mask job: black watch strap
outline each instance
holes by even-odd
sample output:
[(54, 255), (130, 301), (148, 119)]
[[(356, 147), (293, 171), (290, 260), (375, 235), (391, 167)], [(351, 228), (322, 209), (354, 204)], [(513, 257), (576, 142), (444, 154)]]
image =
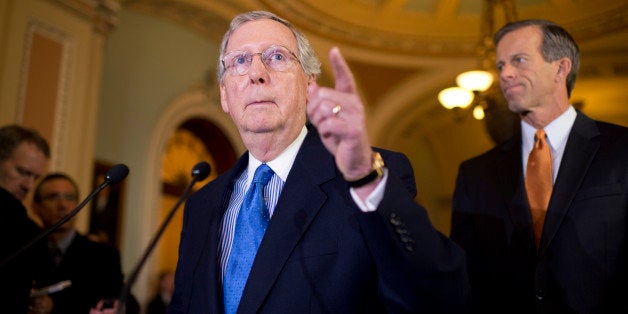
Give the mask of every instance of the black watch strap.
[(377, 179), (383, 175), (384, 162), (379, 152), (372, 152), (372, 171), (365, 176), (359, 179), (351, 181), (346, 180), (349, 186), (354, 188), (363, 186)]
[(347, 181), (348, 185), (351, 187), (360, 187), (365, 185), (373, 181), (379, 177), (378, 171), (374, 170), (368, 174), (364, 177), (355, 181)]

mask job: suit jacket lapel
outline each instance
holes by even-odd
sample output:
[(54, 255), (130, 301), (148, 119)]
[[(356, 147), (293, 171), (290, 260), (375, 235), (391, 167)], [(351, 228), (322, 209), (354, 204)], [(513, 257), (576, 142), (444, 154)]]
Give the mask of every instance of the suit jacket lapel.
[(252, 313), (258, 311), (292, 252), (303, 234), (327, 198), (326, 194), (320, 189), (319, 185), (336, 177), (333, 157), (326, 150), (320, 141), (316, 130), (311, 129), (299, 151), (288, 177), (275, 210), (258, 251), (240, 303), (239, 312)]
[(579, 111), (569, 136), (560, 166), (558, 175), (554, 186), (545, 221), (543, 233), (539, 248), (539, 253), (543, 254), (551, 241), (556, 234), (578, 190), (599, 147), (599, 142), (593, 139), (600, 134), (594, 121), (580, 113)]

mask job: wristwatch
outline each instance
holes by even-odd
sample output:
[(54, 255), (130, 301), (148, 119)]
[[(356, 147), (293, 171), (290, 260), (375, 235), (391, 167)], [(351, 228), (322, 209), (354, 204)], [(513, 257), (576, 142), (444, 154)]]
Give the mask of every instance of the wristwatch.
[(349, 186), (354, 188), (363, 186), (383, 176), (383, 169), (385, 165), (380, 153), (378, 152), (372, 152), (372, 171), (363, 177), (356, 180), (346, 180)]

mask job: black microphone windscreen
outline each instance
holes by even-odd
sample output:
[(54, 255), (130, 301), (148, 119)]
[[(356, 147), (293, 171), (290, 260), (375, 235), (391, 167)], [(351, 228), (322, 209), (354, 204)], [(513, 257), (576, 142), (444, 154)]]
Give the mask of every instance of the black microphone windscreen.
[(192, 177), (196, 178), (197, 181), (201, 181), (208, 177), (210, 173), (211, 169), (210, 165), (207, 162), (203, 161), (198, 163), (193, 167), (192, 172)]
[(109, 182), (109, 185), (114, 185), (118, 183), (124, 179), (128, 174), (129, 170), (127, 166), (123, 164), (117, 164), (107, 171), (105, 178), (105, 182)]

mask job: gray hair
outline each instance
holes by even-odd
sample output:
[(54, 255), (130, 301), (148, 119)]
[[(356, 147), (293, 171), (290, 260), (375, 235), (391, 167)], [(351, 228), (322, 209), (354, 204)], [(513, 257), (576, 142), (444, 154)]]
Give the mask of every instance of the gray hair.
[(220, 49), (220, 55), (218, 60), (217, 73), (218, 81), (222, 83), (224, 75), (225, 69), (222, 59), (226, 52), (225, 50), (228, 44), (230, 37), (239, 27), (247, 22), (266, 19), (274, 20), (284, 25), (290, 29), (296, 38), (298, 51), (297, 56), (303, 70), (306, 75), (313, 75), (317, 77), (321, 72), (321, 63), (317, 57), (315, 52), (306, 37), (289, 22), (286, 20), (270, 12), (264, 11), (252, 11), (235, 16), (230, 24), (228, 31), (224, 34)]
[(527, 26), (534, 26), (539, 27), (543, 34), (543, 40), (540, 49), (542, 56), (546, 62), (552, 62), (560, 59), (566, 57), (570, 59), (572, 63), (571, 70), (566, 79), (566, 86), (569, 97), (575, 85), (577, 73), (579, 69), (580, 57), (579, 47), (570, 34), (562, 27), (550, 21), (538, 19), (529, 19), (509, 23), (502, 27), (494, 36), (493, 41), (496, 46), (505, 35), (511, 32)]

